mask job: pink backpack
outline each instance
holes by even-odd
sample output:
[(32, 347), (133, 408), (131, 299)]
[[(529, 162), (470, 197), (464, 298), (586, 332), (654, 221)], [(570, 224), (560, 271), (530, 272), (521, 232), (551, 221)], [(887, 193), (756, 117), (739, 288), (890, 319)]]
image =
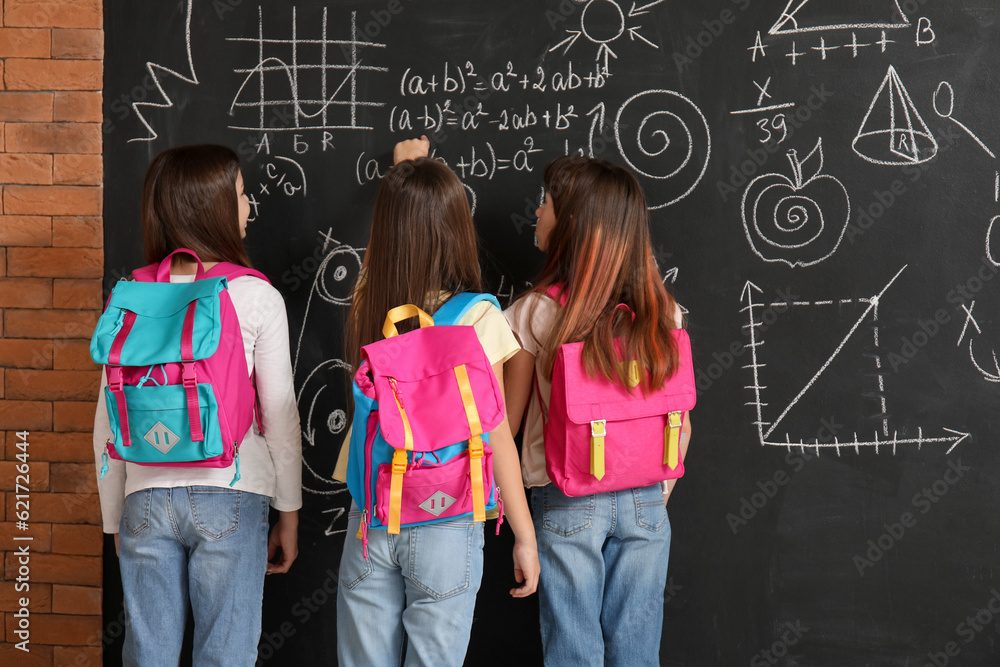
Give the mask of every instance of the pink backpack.
[[(102, 478), (107, 469), (107, 456), (143, 465), (225, 467), (237, 463), (233, 483), (239, 479), (239, 444), (254, 420), (257, 395), (248, 369), (240, 324), (228, 292), (228, 280), (247, 275), (267, 280), (258, 270), (221, 262), (206, 272), (195, 252), (179, 248), (159, 263), (133, 271), (134, 281), (120, 281), (115, 287), (91, 340), (91, 355), (96, 363), (104, 364), (108, 382), (105, 395), (112, 435), (103, 457)], [(169, 270), (173, 254), (191, 254), (199, 263), (194, 283), (171, 283)]]
[[(684, 475), (684, 466), (679, 454), (679, 441), (684, 413), (695, 406), (696, 394), (690, 340), (685, 329), (670, 330), (678, 348), (678, 368), (662, 387), (646, 396), (638, 386), (641, 380), (637, 363), (633, 360), (629, 367), (630, 388), (610, 382), (601, 375), (594, 377), (587, 374), (582, 357), (584, 342), (562, 344), (556, 354), (548, 412), (543, 409), (546, 470), (550, 479), (562, 492), (571, 497), (641, 487)], [(562, 304), (560, 286), (554, 286), (545, 293)]]

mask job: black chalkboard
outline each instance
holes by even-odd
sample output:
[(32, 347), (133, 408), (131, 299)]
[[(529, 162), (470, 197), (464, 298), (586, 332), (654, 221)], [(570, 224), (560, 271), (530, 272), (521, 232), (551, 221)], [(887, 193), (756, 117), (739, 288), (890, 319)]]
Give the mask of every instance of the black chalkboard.
[[(106, 4), (105, 169), (106, 268), (109, 283), (141, 262), (138, 201), (145, 164), (167, 146), (208, 140), (237, 149), (254, 209), (247, 239), (252, 256), (287, 299), (305, 441), (301, 555), (291, 574), (267, 580), (263, 664), (331, 664), (335, 654), (335, 583), (349, 500), (343, 486), (329, 480), (346, 423), (342, 337), (346, 307), (367, 238), (371, 205), (397, 139), (432, 135), (435, 152), (460, 174), (474, 203), (487, 283), (503, 299), (521, 291), (541, 264), (531, 230), (543, 165), (564, 152), (581, 152), (632, 165), (648, 193), (658, 263), (689, 315), (700, 392), (687, 473), (670, 504), (674, 532), (662, 649), (663, 665), (979, 665), (1000, 663), (1000, 457), (996, 452), (999, 344), (1000, 152), (1000, 38), (997, 3), (912, 0), (550, 1), (198, 2), (133, 3), (109, 0)], [(510, 534), (488, 539), (487, 567), (467, 664), (540, 664), (536, 602), (508, 599)]]

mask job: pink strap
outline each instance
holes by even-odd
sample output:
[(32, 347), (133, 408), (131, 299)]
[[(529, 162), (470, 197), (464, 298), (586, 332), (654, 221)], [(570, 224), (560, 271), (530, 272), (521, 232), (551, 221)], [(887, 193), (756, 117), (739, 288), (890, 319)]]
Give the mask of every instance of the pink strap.
[(259, 271), (254, 269), (227, 262), (219, 262), (205, 273), (205, 278), (224, 277), (230, 280), (247, 275), (253, 276), (271, 284), (267, 277)]
[(198, 402), (197, 385), (197, 377), (194, 369), (193, 336), (194, 316), (198, 301), (192, 301), (189, 305), (184, 322), (181, 339), (182, 377), (182, 381), (186, 394), (191, 438), (193, 442), (204, 441), (204, 436), (200, 423), (200, 410)]
[(112, 393), (115, 399), (118, 413), (122, 436), (122, 444), (126, 447), (130, 447), (131, 443), (126, 400), (123, 391), (123, 380), (121, 367), (117, 366), (107, 366), (108, 386)]
[(126, 340), (136, 320), (136, 313), (129, 311), (124, 311), (125, 315), (123, 319), (122, 327), (116, 335), (109, 353), (109, 358), (108, 363), (111, 365), (119, 365), (122, 350)]
[(205, 270), (201, 260), (195, 252), (186, 248), (179, 248), (168, 254), (160, 263), (156, 275), (156, 282), (170, 282), (170, 271), (171, 261), (174, 255), (179, 254), (187, 254), (192, 256), (198, 262), (198, 268), (195, 279), (198, 280), (205, 277)]

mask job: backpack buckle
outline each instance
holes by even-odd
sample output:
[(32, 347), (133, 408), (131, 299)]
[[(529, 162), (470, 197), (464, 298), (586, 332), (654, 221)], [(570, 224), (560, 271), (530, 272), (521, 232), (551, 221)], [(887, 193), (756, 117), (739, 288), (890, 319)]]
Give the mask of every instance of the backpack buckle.
[(121, 368), (117, 366), (108, 366), (108, 388), (114, 393), (121, 393), (123, 390), (123, 378)]
[(591, 426), (591, 437), (602, 437), (606, 435), (606, 420), (602, 419), (600, 420), (593, 420), (590, 422)]
[(197, 377), (194, 368), (194, 362), (182, 362), (182, 383), (185, 388), (190, 389), (197, 387)]

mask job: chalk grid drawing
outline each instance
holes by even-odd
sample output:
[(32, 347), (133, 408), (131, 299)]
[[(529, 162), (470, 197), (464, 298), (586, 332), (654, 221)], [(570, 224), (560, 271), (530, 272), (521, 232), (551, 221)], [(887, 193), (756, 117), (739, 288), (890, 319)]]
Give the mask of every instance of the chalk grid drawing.
[(187, 0), (186, 4), (185, 27), (185, 40), (187, 60), (189, 74), (182, 74), (177, 71), (156, 63), (146, 62), (146, 69), (163, 101), (159, 102), (133, 102), (131, 106), (142, 124), (148, 132), (148, 136), (130, 138), (127, 143), (137, 141), (152, 141), (158, 138), (158, 134), (143, 114), (142, 108), (168, 109), (174, 107), (174, 101), (162, 87), (161, 78), (167, 75), (175, 77), (190, 85), (199, 85), (199, 80), (195, 71), (191, 46), (191, 23), (193, 8), (193, 0)]
[[(802, 449), (813, 449), (817, 454), (823, 449), (833, 448), (840, 457), (842, 448), (860, 453), (860, 447), (872, 447), (877, 454), (881, 447), (890, 447), (893, 455), (901, 445), (949, 444), (948, 454), (970, 434), (943, 427), (944, 434), (934, 437), (925, 435), (922, 427), (917, 429), (917, 437), (900, 437), (897, 430), (890, 430), (884, 375), (878, 337), (879, 328), (878, 311), (880, 303), (887, 291), (907, 267), (903, 266), (878, 293), (869, 298), (853, 299), (835, 299), (769, 304), (759, 301), (762, 290), (752, 282), (746, 281), (740, 302), (746, 302), (741, 312), (746, 314), (749, 323), (743, 327), (749, 334), (750, 363), (741, 367), (751, 372), (753, 382), (745, 387), (753, 392), (753, 399), (745, 404), (754, 407), (758, 440), (762, 446), (798, 447)], [(799, 402), (815, 385), (866, 321), (871, 327), (875, 351), (873, 372), (869, 374), (878, 384), (868, 393), (879, 398), (880, 406), (881, 429), (870, 435), (860, 436), (857, 431), (844, 440), (834, 435), (833, 442), (820, 442), (818, 438), (807, 439), (793, 436), (789, 431), (779, 435), (776, 431), (786, 417)], [(768, 305), (772, 307), (805, 308), (863, 307), (863, 311), (852, 324), (831, 354), (792, 399), (777, 411), (777, 416), (770, 418), (776, 410), (766, 410), (776, 398), (764, 395), (767, 390), (764, 358), (768, 355), (760, 353), (764, 346), (763, 331), (767, 328), (758, 314)], [(771, 359), (773, 365), (778, 359)]]
[[(742, 218), (746, 237), (754, 253), (766, 262), (783, 262), (790, 266), (807, 267), (823, 261), (836, 252), (846, 231), (850, 217), (850, 201), (846, 189), (838, 179), (822, 173), (823, 163), (822, 137), (810, 153), (800, 161), (794, 148), (787, 152), (794, 180), (780, 173), (762, 173), (747, 185), (742, 201)], [(807, 164), (812, 171), (806, 172)]]
[(788, 0), (785, 8), (768, 32), (772, 35), (792, 34), (843, 29), (854, 29), (873, 28), (896, 29), (910, 27), (910, 21), (903, 12), (897, 0), (880, 0), (866, 3), (864, 7), (856, 5), (851, 10), (863, 10), (871, 16), (857, 19), (831, 22), (825, 19), (826, 13), (835, 7), (837, 11), (845, 11), (842, 5), (843, 0)]
[(666, 0), (655, 0), (638, 7), (634, 1), (630, 10), (626, 13), (616, 0), (586, 0), (580, 15), (579, 29), (566, 29), (567, 37), (550, 48), (549, 53), (561, 49), (565, 55), (582, 35), (590, 43), (598, 45), (595, 59), (598, 67), (606, 77), (610, 75), (610, 58), (619, 58), (610, 45), (627, 33), (630, 41), (639, 41), (655, 49), (659, 49), (658, 45), (640, 33), (641, 25), (636, 23), (637, 17), (647, 14), (651, 8)]
[[(318, 37), (306, 38), (299, 35), (297, 9), (292, 6), (291, 38), (266, 37), (262, 7), (258, 7), (258, 33), (256, 37), (231, 37), (226, 40), (257, 45), (256, 63), (253, 67), (234, 69), (234, 73), (245, 76), (228, 111), (231, 116), (244, 109), (255, 110), (256, 124), (230, 124), (231, 129), (258, 131), (296, 131), (304, 129), (327, 130), (372, 130), (371, 126), (358, 123), (358, 109), (385, 106), (382, 102), (358, 99), (358, 80), (360, 73), (387, 72), (388, 68), (370, 64), (361, 58), (361, 51), (371, 55), (374, 49), (384, 49), (387, 45), (358, 38), (356, 11), (351, 13), (349, 39), (329, 39), (328, 10), (324, 7)], [(268, 122), (289, 117), (291, 122)], [(345, 62), (336, 62), (339, 53)], [(273, 118), (268, 118), (268, 111), (272, 112)]]
[(938, 149), (937, 141), (917, 110), (894, 67), (890, 65), (886, 75), (872, 100), (852, 144), (855, 153), (870, 163), (884, 165), (907, 165), (923, 163), (936, 156)]
[(687, 97), (671, 90), (653, 89), (634, 94), (619, 107), (613, 126), (615, 139), (620, 153), (627, 164), (640, 175), (656, 180), (670, 181), (669, 200), (661, 203), (650, 201), (649, 209), (654, 210), (674, 204), (692, 192), (705, 174), (711, 153), (711, 136), (707, 122), (700, 109)]

